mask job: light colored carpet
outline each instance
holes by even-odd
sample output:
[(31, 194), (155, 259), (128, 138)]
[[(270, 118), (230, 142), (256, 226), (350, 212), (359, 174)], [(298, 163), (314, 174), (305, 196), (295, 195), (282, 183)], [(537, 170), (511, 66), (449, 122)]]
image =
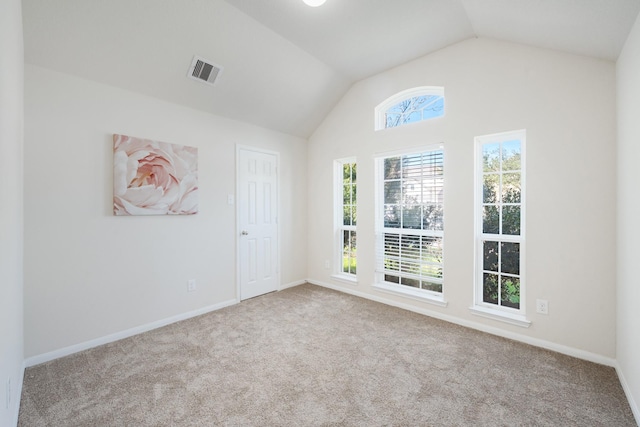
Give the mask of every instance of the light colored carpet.
[(23, 389), (19, 426), (367, 426), (636, 426), (635, 421), (613, 369), (439, 321), (435, 319), (311, 285), (304, 285), (245, 301), (241, 304), (27, 369)]

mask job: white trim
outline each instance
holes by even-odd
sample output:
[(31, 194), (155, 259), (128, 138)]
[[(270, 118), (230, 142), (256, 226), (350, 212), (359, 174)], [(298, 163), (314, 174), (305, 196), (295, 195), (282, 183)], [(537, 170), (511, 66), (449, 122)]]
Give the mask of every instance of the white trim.
[(237, 304), (240, 301), (235, 299), (226, 301), (170, 317), (105, 336), (35, 356), (30, 357), (25, 360), (25, 366), (29, 367), (54, 360), (63, 357), (82, 351), (123, 339), (194, 317)]
[(455, 324), (483, 332), (553, 351), (570, 356), (611, 367), (616, 367), (616, 360), (605, 356), (547, 341), (508, 331), (502, 329), (463, 319), (428, 309), (422, 308), (388, 299), (381, 296), (374, 295), (351, 289), (341, 287), (324, 282), (312, 279), (307, 279), (308, 283), (342, 292), (367, 299), (446, 321)]
[(472, 314), (490, 319), (495, 320), (522, 327), (526, 328), (530, 327), (532, 322), (528, 320), (525, 316), (518, 314), (513, 314), (481, 306), (473, 306), (468, 308), (470, 309)]
[(623, 373), (622, 369), (618, 361), (616, 359), (614, 367), (618, 376), (620, 382), (630, 407), (635, 418), (636, 423), (640, 426), (640, 408), (634, 399), (630, 388)]
[(278, 290), (281, 291), (290, 288), (305, 284), (306, 282), (306, 280), (298, 280), (300, 281), (296, 281), (281, 285)]
[(388, 293), (401, 296), (442, 307), (447, 307), (448, 303), (442, 295), (431, 294), (424, 290), (401, 285), (392, 284), (387, 282), (381, 282), (372, 284), (373, 288), (382, 292)]

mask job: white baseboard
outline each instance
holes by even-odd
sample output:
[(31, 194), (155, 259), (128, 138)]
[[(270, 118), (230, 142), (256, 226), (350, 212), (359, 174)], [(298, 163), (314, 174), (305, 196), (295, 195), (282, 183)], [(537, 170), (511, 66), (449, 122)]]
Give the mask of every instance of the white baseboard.
[(25, 361), (25, 366), (30, 367), (76, 353), (85, 350), (133, 336), (142, 333), (184, 320), (237, 304), (237, 300), (233, 299), (192, 311), (184, 313), (136, 327), (88, 341), (28, 358)]
[(297, 281), (291, 282), (287, 284), (281, 285), (279, 289), (280, 291), (286, 289), (297, 286), (307, 283), (307, 281), (305, 280), (301, 280)]
[(596, 363), (612, 367), (616, 366), (615, 359), (582, 350), (508, 331), (498, 328), (444, 314), (438, 312), (385, 298), (386, 297), (366, 293), (351, 289), (312, 279), (307, 279), (308, 283), (328, 288), (403, 309), (439, 319), (452, 323), (498, 336), (510, 339), (570, 356)]
[(631, 390), (625, 377), (621, 367), (617, 361), (615, 367), (615, 368), (622, 387), (624, 391), (633, 414), (637, 423), (640, 427), (640, 408), (632, 395)]

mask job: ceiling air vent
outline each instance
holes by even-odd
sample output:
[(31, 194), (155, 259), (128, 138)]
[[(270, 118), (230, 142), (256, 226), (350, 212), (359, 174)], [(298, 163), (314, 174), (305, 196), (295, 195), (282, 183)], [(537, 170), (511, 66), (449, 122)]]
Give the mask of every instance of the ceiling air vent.
[(187, 76), (192, 79), (204, 82), (209, 84), (214, 85), (217, 79), (222, 71), (222, 67), (212, 63), (212, 62), (200, 57), (195, 56), (190, 67), (189, 71)]

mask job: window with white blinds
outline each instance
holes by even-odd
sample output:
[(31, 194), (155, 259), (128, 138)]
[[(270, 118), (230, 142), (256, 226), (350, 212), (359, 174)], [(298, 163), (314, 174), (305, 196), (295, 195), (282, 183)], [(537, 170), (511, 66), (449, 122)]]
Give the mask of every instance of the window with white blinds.
[(414, 153), (378, 158), (378, 179), (377, 183), (378, 199), (377, 274), (378, 282), (395, 286), (397, 290), (407, 289), (418, 290), (428, 293), (441, 295), (443, 288), (443, 242), (444, 222), (443, 218), (444, 198), (444, 152), (441, 148)]

